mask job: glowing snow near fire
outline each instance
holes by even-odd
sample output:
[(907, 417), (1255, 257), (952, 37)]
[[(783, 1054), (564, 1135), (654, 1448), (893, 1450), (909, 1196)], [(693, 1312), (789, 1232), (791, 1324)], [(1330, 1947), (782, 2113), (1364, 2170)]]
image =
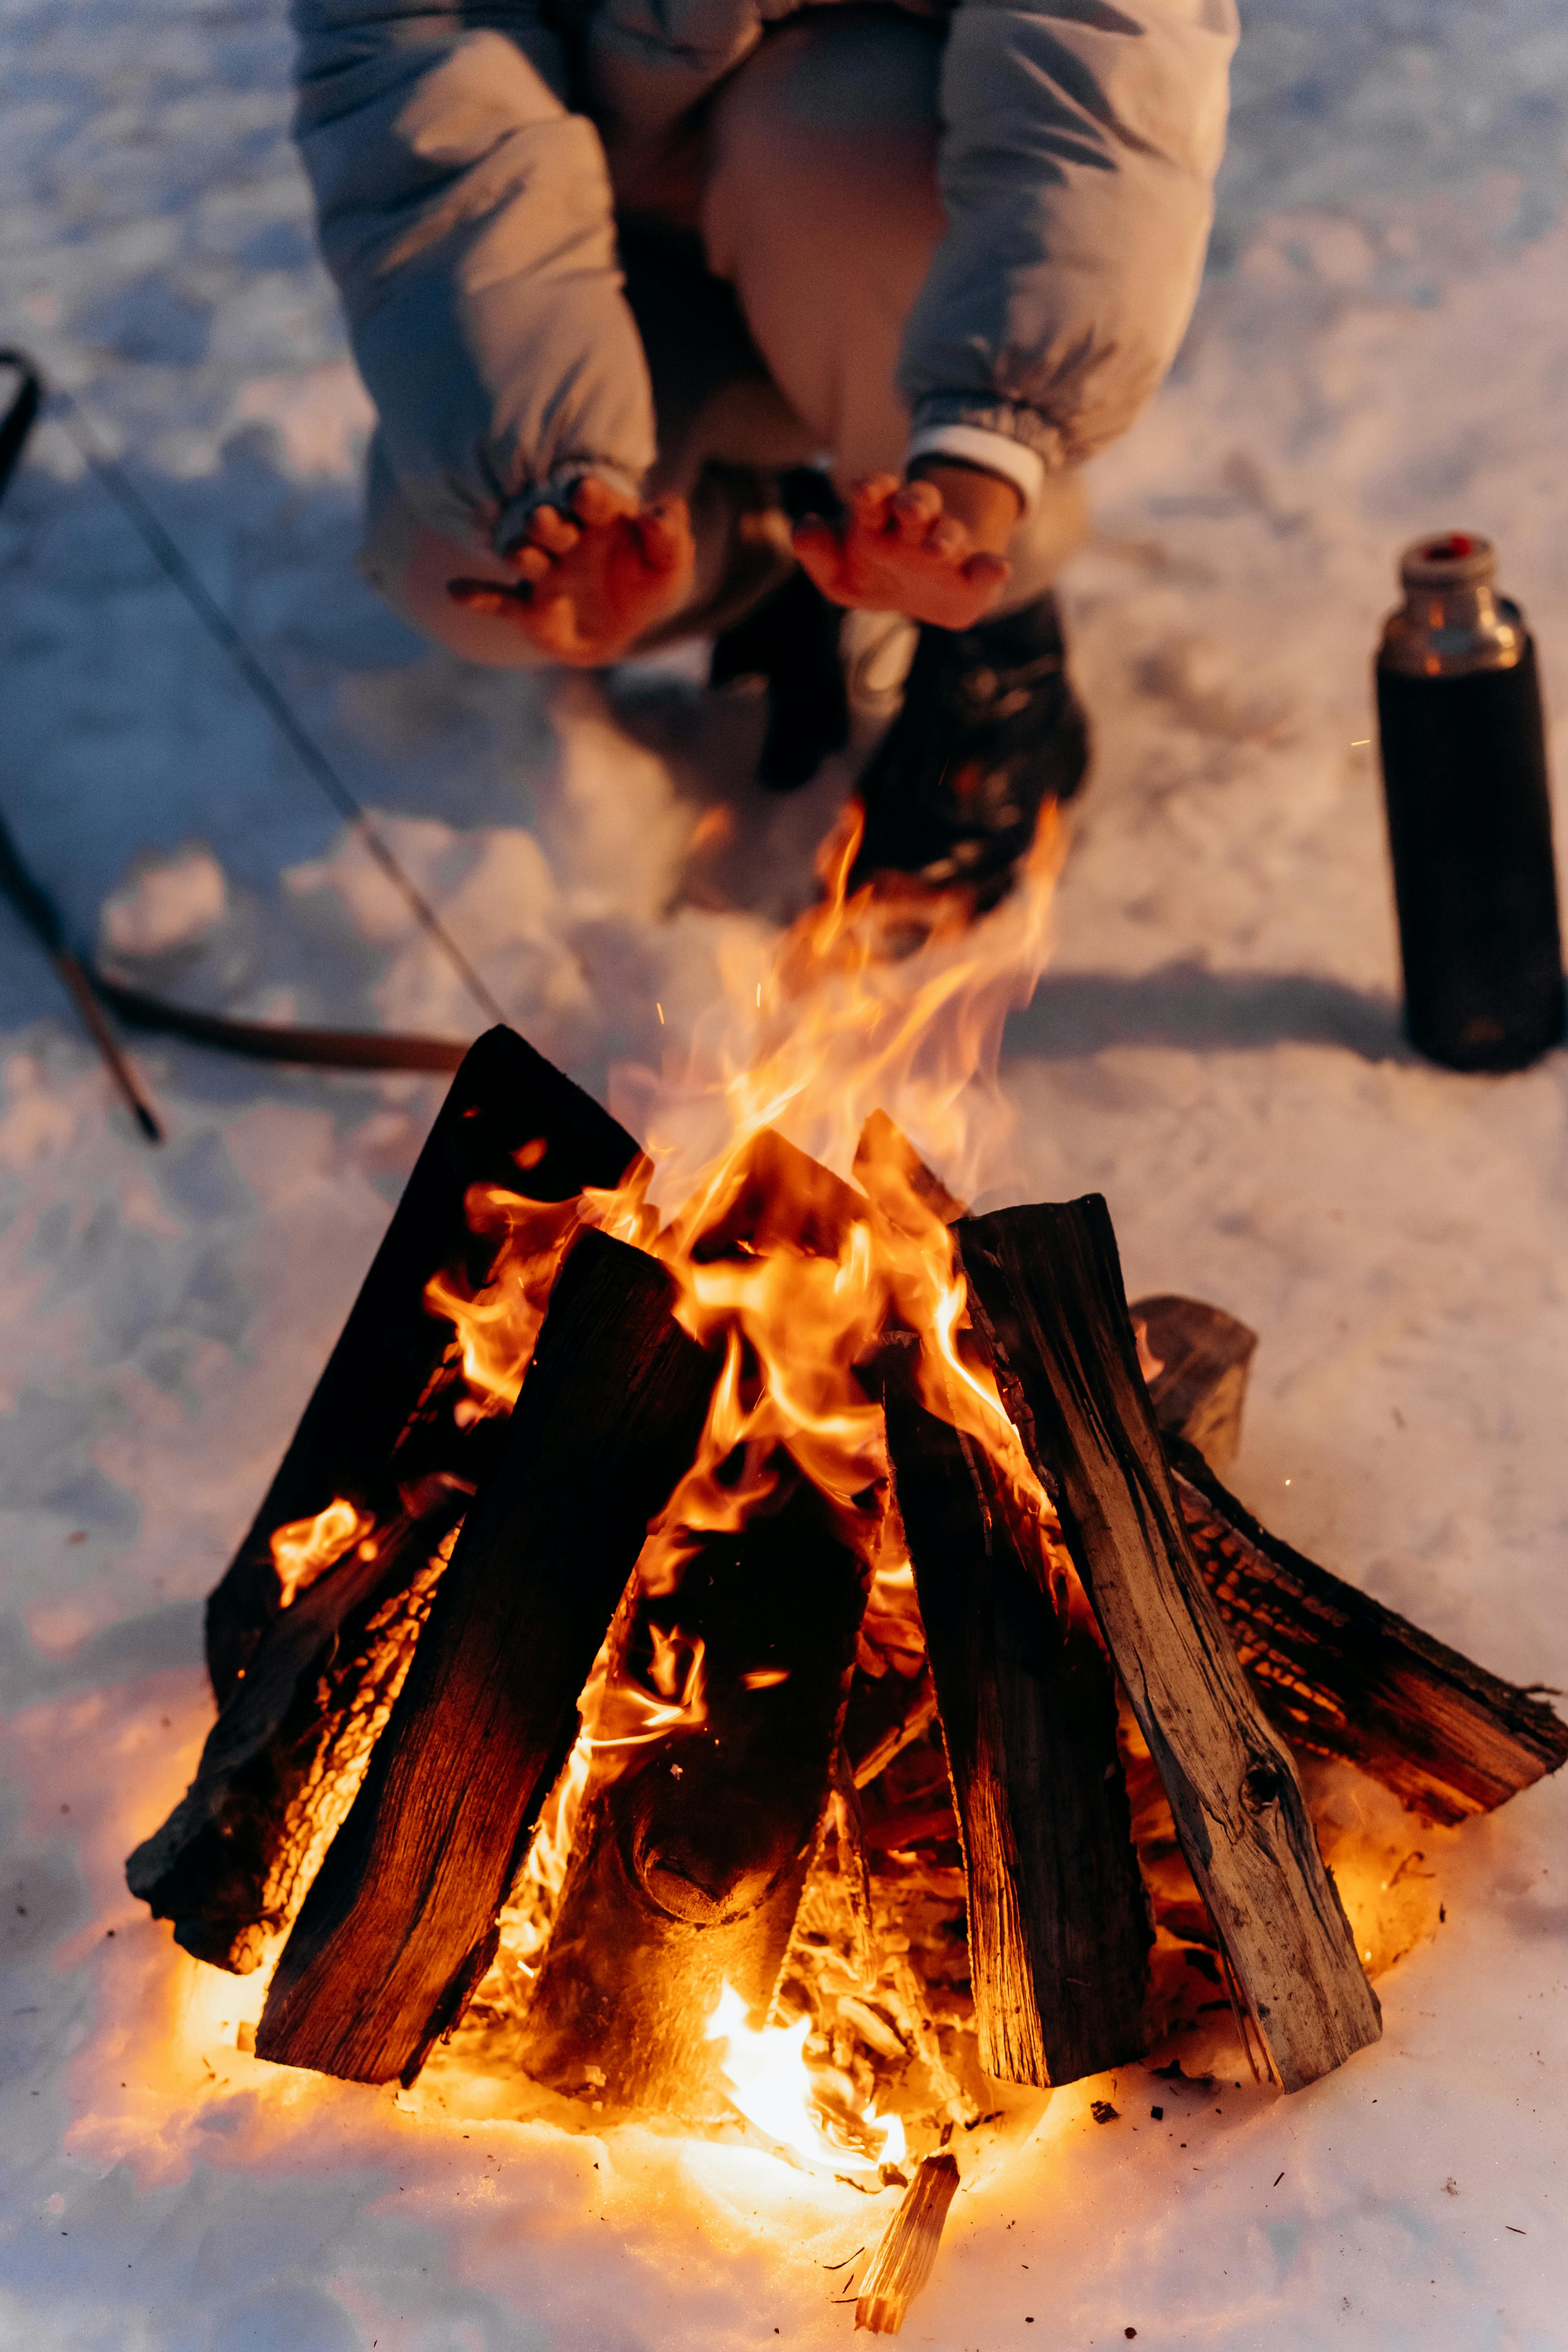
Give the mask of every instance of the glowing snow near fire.
[(876, 2173), (881, 2167), (900, 2165), (906, 2154), (905, 2128), (898, 2115), (882, 2120), (868, 2106), (859, 2120), (873, 2148), (858, 2146), (847, 2137), (830, 2138), (818, 2117), (823, 2116), (804, 2053), (812, 2021), (805, 2015), (787, 2027), (752, 2029), (742, 1996), (727, 1982), (706, 2029), (707, 2038), (726, 2043), (721, 2063), (733, 2105), (770, 2139), (811, 2163), (839, 2171)]

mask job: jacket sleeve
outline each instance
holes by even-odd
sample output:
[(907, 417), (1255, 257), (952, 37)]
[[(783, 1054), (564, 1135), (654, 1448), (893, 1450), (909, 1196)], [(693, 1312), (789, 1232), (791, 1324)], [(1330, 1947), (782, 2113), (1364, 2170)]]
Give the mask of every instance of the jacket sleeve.
[(382, 450), (405, 502), (419, 521), (462, 544), (507, 551), (542, 496), (592, 470), (636, 490), (655, 453), (652, 398), (640, 339), (620, 287), (607, 169), (596, 130), (569, 108), (563, 47), (529, 0), (295, 0), (293, 14), (300, 47), (297, 137), (316, 198), (323, 254), (343, 296), (356, 361), (380, 416)]
[(942, 69), (941, 177), (949, 226), (907, 327), (900, 376), (918, 436), (955, 426), (1004, 435), (1034, 450), (1049, 470), (1081, 462), (1124, 430), (1169, 368), (1194, 301), (1212, 215), (1212, 184), (1223, 150), (1229, 62), (1237, 30), (1233, 0), (963, 0), (952, 22)]

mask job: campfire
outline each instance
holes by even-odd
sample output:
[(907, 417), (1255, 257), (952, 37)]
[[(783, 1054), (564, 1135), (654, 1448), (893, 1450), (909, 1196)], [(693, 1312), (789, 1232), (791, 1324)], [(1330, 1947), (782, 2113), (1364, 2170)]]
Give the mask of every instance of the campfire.
[(1432, 1823), (1489, 1810), (1564, 1761), (1568, 1732), (1540, 1697), (1500, 1682), (1270, 1536), (1219, 1482), (1235, 1449), (1252, 1335), (1219, 1310), (1173, 1297), (1127, 1304), (1109, 1211), (1099, 1197), (972, 1216), (947, 1186), (975, 1172), (973, 1086), (1043, 929), (1050, 845), (982, 967), (947, 941), (879, 963), (841, 879), (854, 845), (837, 843), (827, 893), (757, 977), (745, 1051), (724, 1040), (649, 1150), (510, 1030), (493, 1029), (464, 1061), (278, 1475), (207, 1611), (207, 1656), (219, 1710), (191, 1790), (129, 1863), (130, 1885), (199, 1960), (269, 1977), (257, 2055), (363, 2083), (413, 2083), (443, 2041), (596, 2118), (652, 2112), (691, 2130), (735, 2129), (865, 2189), (905, 2191), (858, 2293), (857, 2324), (892, 2333), (929, 2271), (969, 2140), (1013, 2085), (1056, 2087), (1140, 2060), (1207, 2007), (1227, 2014), (1256, 2075), (1295, 2092), (1378, 2038), (1381, 2015), (1303, 1787), (1326, 1763), (1355, 1767)]

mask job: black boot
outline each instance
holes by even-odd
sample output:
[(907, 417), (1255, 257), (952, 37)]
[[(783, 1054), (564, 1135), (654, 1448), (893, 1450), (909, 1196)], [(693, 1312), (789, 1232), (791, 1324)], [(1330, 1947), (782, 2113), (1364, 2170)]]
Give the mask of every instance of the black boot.
[(813, 780), (826, 756), (845, 747), (849, 736), (849, 711), (839, 657), (840, 608), (823, 596), (803, 571), (797, 569), (741, 621), (714, 639), (709, 682), (717, 688), (746, 676), (760, 676), (767, 682), (768, 722), (758, 767), (758, 780), (769, 790), (784, 793)]
[(1031, 606), (959, 633), (922, 625), (900, 712), (859, 781), (867, 823), (849, 887), (885, 877), (894, 894), (910, 887), (973, 892), (974, 913), (986, 911), (1006, 895), (1033, 841), (1047, 801), (1068, 802), (1082, 784), (1090, 756), (1088, 722), (1066, 674), (1064, 645), (1056, 598), (1048, 593)]

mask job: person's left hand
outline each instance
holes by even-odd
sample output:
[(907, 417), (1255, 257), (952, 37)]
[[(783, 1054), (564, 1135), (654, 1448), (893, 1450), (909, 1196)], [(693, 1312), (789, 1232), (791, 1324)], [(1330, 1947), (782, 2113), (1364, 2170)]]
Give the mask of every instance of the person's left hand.
[[(871, 477), (848, 489), (845, 516), (837, 523), (811, 515), (796, 526), (792, 540), (798, 561), (823, 593), (842, 605), (891, 612), (951, 630), (968, 629), (994, 604), (1011, 571), (999, 551), (1019, 513), (1020, 500), (1010, 484), (973, 469), (931, 466), (930, 475), (900, 484), (891, 476)], [(962, 515), (965, 506), (975, 509), (969, 520)]]

